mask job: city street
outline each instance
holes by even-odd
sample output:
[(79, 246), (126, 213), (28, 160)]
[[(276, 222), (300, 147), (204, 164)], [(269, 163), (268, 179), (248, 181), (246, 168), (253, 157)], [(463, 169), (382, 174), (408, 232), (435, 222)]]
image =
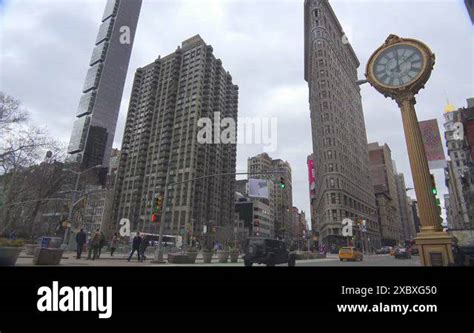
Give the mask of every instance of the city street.
[[(111, 258), (110, 256), (104, 256), (103, 258), (95, 260), (87, 260), (84, 258), (78, 260), (73, 257), (72, 253), (67, 253), (59, 265), (63, 267), (68, 266), (82, 267), (93, 266), (105, 266), (109, 267), (120, 266), (126, 266), (137, 267), (141, 266), (154, 267), (170, 267), (175, 266), (206, 267), (243, 267), (243, 260), (240, 258), (238, 263), (218, 263), (215, 257), (212, 264), (204, 264), (199, 258), (194, 265), (164, 264), (152, 264), (149, 259), (142, 263), (137, 261), (136, 257), (129, 262), (123, 256)], [(383, 266), (387, 267), (394, 266), (421, 266), (419, 256), (413, 256), (412, 259), (396, 259), (389, 255), (367, 255), (362, 262), (341, 262), (336, 255), (331, 255), (326, 259), (299, 260), (295, 263), (297, 267), (326, 266), (349, 267), (354, 267)], [(32, 258), (23, 256), (18, 259), (16, 266), (32, 266)], [(266, 267), (263, 265), (253, 265), (256, 267)], [(279, 266), (288, 266), (286, 265), (276, 265)]]

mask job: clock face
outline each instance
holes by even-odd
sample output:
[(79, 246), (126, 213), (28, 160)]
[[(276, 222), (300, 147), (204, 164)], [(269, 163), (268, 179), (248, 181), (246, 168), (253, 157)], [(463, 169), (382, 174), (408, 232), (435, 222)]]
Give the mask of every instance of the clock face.
[(386, 86), (388, 86), (396, 88), (408, 85), (415, 81), (420, 75), (425, 66), (424, 58), (420, 50), (412, 45), (404, 44), (397, 44), (386, 49), (376, 58), (373, 64), (373, 74), (378, 82)]

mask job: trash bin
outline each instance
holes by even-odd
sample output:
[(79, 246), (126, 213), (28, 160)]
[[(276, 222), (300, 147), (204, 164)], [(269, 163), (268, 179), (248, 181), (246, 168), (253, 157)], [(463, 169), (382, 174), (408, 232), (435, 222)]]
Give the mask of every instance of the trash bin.
[(44, 236), (40, 238), (39, 244), (41, 248), (51, 248), (56, 249), (60, 248), (62, 243), (62, 239), (58, 237), (54, 237)]
[(39, 240), (39, 247), (35, 249), (33, 260), (33, 264), (38, 265), (59, 265), (64, 251), (60, 249), (62, 244), (62, 238), (57, 237), (42, 236)]
[(39, 243), (40, 247), (43, 248), (48, 248), (49, 246), (49, 242), (50, 244), (51, 237), (41, 237)]

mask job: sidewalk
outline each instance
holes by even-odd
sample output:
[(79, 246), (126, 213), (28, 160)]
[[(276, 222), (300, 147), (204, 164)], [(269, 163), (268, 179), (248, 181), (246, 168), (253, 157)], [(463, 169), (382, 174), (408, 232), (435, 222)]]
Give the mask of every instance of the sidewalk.
[[(87, 260), (87, 253), (83, 253), (80, 259), (76, 259), (76, 253), (72, 251), (65, 251), (63, 255), (60, 266), (120, 266), (134, 264), (139, 264), (159, 266), (159, 265), (174, 266), (191, 266), (194, 264), (171, 264), (167, 262), (167, 254), (164, 255), (164, 263), (151, 263), (155, 257), (149, 253), (144, 262), (139, 262), (136, 253), (128, 263), (128, 254), (123, 253), (115, 254), (111, 257), (110, 252), (102, 252), (101, 257), (94, 260)], [(208, 264), (204, 264), (202, 254), (199, 253), (196, 259), (196, 263), (193, 265), (213, 265), (217, 264), (224, 265), (243, 265), (243, 259), (239, 258), (237, 263), (231, 263), (230, 260), (226, 263), (218, 263), (218, 258), (215, 254), (212, 259), (212, 263)], [(17, 266), (25, 266), (33, 265), (33, 256), (22, 252), (19, 257), (17, 262)]]

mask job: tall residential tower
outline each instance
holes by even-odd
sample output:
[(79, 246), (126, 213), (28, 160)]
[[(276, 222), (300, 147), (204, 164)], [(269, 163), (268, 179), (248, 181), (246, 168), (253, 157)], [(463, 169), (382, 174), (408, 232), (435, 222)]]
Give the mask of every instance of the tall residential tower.
[[(197, 120), (205, 118), (211, 119), (213, 124), (225, 118), (230, 118), (237, 122), (238, 102), (238, 86), (234, 85), (230, 73), (225, 70), (220, 59), (214, 57), (213, 48), (196, 35), (182, 43), (174, 53), (161, 57), (136, 71), (125, 128), (115, 194), (115, 220), (117, 224), (122, 217), (131, 220), (132, 230), (158, 232), (158, 225), (150, 222), (155, 199), (160, 193), (164, 195), (166, 183), (168, 188), (164, 203), (164, 213), (165, 233), (180, 234), (187, 232), (195, 236), (202, 234), (205, 224), (210, 228), (227, 227), (234, 224), (235, 184), (236, 149), (236, 143), (216, 143), (216, 133), (212, 134), (213, 140), (209, 143), (198, 142), (198, 133), (202, 129)], [(175, 186), (169, 184), (216, 174), (232, 174), (185, 182)]]
[(108, 0), (106, 6), (91, 58), (76, 116), (68, 149), (70, 156), (69, 161), (79, 163), (84, 170), (97, 165), (108, 166), (111, 151), (127, 72), (140, 11), (142, 0)]
[(341, 234), (341, 222), (345, 218), (366, 220), (368, 246), (372, 249), (380, 245), (380, 238), (373, 187), (370, 179), (366, 132), (357, 75), (357, 69), (360, 64), (354, 51), (349, 43), (333, 10), (327, 0), (306, 0), (304, 5), (305, 55), (305, 79), (308, 83), (313, 145), (315, 176), (315, 214), (313, 230), (319, 231), (321, 241), (333, 250), (338, 246), (347, 245), (347, 239)]

